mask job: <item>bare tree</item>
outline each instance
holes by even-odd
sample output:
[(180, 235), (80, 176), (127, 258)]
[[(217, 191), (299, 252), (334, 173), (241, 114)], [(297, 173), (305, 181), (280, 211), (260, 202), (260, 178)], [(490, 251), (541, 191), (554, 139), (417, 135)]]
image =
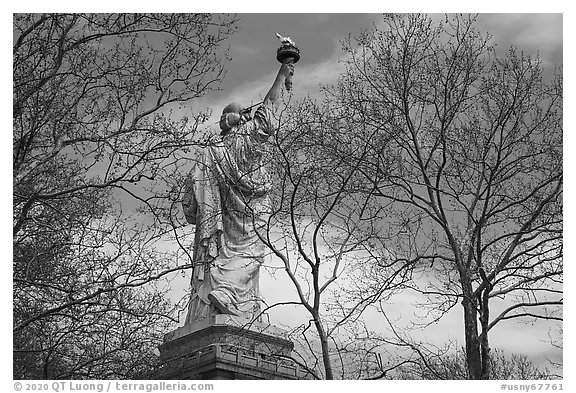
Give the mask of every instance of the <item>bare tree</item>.
[[(370, 149), (371, 139), (367, 129), (350, 130), (351, 123), (346, 116), (335, 116), (310, 98), (287, 107), (278, 120), (279, 128), (275, 142), (269, 153), (269, 164), (273, 171), (273, 211), (261, 239), (280, 262), (295, 290), (296, 298), (268, 306), (273, 307), (300, 305), (310, 318), (307, 324), (293, 328), (292, 337), (298, 344), (298, 359), (318, 378), (366, 378), (382, 371), (382, 367), (375, 367), (373, 349), (357, 338), (363, 333), (361, 315), (366, 308), (402, 287), (410, 276), (410, 266), (406, 264), (388, 265), (383, 248), (373, 245), (384, 240), (378, 232), (378, 214), (385, 208), (364, 195), (364, 178), (359, 171)], [(348, 295), (361, 289), (355, 284), (377, 271), (379, 278), (388, 277), (385, 283), (380, 282), (372, 295), (362, 299)], [(342, 147), (348, 147), (345, 158), (336, 154), (343, 152)], [(336, 147), (340, 147), (334, 152), (329, 152)]]
[(370, 152), (358, 150), (349, 158), (348, 145), (335, 155), (347, 160), (350, 167), (363, 160), (358, 169), (365, 178), (364, 194), (388, 207), (380, 222), (383, 238), (395, 238), (384, 245), (392, 261), (409, 263), (422, 278), (413, 282), (413, 288), (426, 295), (436, 319), (455, 306), (462, 305), (467, 371), (471, 380), (491, 377), (489, 334), (500, 322), (512, 319), (542, 319), (554, 322), (562, 319), (562, 74), (544, 75), (539, 61), (513, 48), (501, 56), (494, 49), (489, 38), (474, 29), (475, 17), (456, 15), (437, 22), (423, 15), (389, 15), (384, 18), (384, 26), (364, 33), (356, 40), (348, 40), (344, 46), (349, 56), (347, 71), (329, 91), (333, 111), (340, 111), (361, 126), (353, 128), (370, 130)]
[[(399, 370), (397, 377), (401, 379), (431, 379), (454, 380), (469, 379), (468, 370), (466, 366), (466, 355), (465, 351), (462, 347), (459, 351), (446, 353), (442, 356), (435, 357), (434, 359), (426, 364), (419, 363), (410, 365)], [(543, 380), (550, 379), (554, 377), (547, 369), (540, 369), (524, 355), (512, 354), (508, 354), (500, 350), (493, 350), (490, 355), (490, 359), (491, 365), (489, 378), (500, 380)]]
[(175, 200), (171, 186), (185, 175), (179, 161), (197, 138), (199, 127), (206, 119), (205, 112), (175, 122), (170, 111), (182, 109), (181, 105), (217, 88), (224, 75), (227, 54), (221, 44), (235, 31), (236, 19), (225, 15), (187, 14), (24, 14), (14, 15), (13, 74), (13, 185), (14, 377), (19, 378), (127, 378), (141, 376), (153, 362), (152, 353), (177, 308), (167, 300), (168, 280), (181, 270), (190, 266), (185, 249), (166, 246), (175, 242), (180, 223), (174, 221)]

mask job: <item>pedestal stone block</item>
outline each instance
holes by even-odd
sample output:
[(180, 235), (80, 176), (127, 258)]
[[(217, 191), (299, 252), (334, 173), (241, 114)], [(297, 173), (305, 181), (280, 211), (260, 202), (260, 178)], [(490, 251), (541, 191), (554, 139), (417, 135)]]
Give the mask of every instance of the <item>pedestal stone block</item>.
[(224, 315), (216, 315), (193, 324), (181, 327), (165, 335), (164, 342), (159, 348), (161, 365), (152, 378), (157, 379), (305, 379), (305, 374), (294, 361), (289, 358), (293, 349), (293, 343), (287, 339), (284, 331), (269, 325), (265, 325), (240, 318)]

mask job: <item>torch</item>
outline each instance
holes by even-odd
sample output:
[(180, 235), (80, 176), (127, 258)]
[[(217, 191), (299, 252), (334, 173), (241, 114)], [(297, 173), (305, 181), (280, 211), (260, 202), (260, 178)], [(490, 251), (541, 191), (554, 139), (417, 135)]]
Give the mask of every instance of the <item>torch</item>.
[[(284, 37), (280, 34), (276, 33), (277, 38), (281, 41), (281, 46), (277, 50), (277, 55), (276, 57), (279, 62), (284, 64), (295, 63), (299, 62), (300, 56), (300, 51), (295, 45), (294, 41), (289, 37)], [(287, 91), (291, 90), (292, 86), (292, 76), (288, 75), (285, 80), (285, 84)]]

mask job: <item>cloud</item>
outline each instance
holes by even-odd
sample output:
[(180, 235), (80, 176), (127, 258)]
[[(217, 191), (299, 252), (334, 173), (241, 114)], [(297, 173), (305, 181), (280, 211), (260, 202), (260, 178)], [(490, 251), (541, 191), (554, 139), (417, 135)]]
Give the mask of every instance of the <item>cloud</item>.
[(543, 62), (544, 67), (549, 67), (555, 65), (561, 65), (563, 61), (563, 14), (480, 14), (478, 21), (478, 26), (480, 30), (484, 29), (490, 32), (493, 36), (493, 40), (501, 51), (506, 51), (512, 44), (529, 54), (534, 55), (538, 54)]
[(243, 45), (235, 44), (231, 46), (231, 51), (236, 54), (236, 56), (242, 55), (245, 56), (252, 56), (256, 55), (259, 51), (256, 47), (247, 45)]

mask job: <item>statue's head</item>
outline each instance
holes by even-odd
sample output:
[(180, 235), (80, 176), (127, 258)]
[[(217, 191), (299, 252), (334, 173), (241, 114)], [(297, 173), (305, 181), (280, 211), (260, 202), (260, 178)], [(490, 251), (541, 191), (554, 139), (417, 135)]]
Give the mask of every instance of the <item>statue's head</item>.
[(219, 124), (221, 129), (221, 135), (223, 136), (227, 134), (233, 127), (238, 125), (242, 118), (242, 111), (245, 109), (239, 104), (234, 102), (227, 105), (223, 110)]

